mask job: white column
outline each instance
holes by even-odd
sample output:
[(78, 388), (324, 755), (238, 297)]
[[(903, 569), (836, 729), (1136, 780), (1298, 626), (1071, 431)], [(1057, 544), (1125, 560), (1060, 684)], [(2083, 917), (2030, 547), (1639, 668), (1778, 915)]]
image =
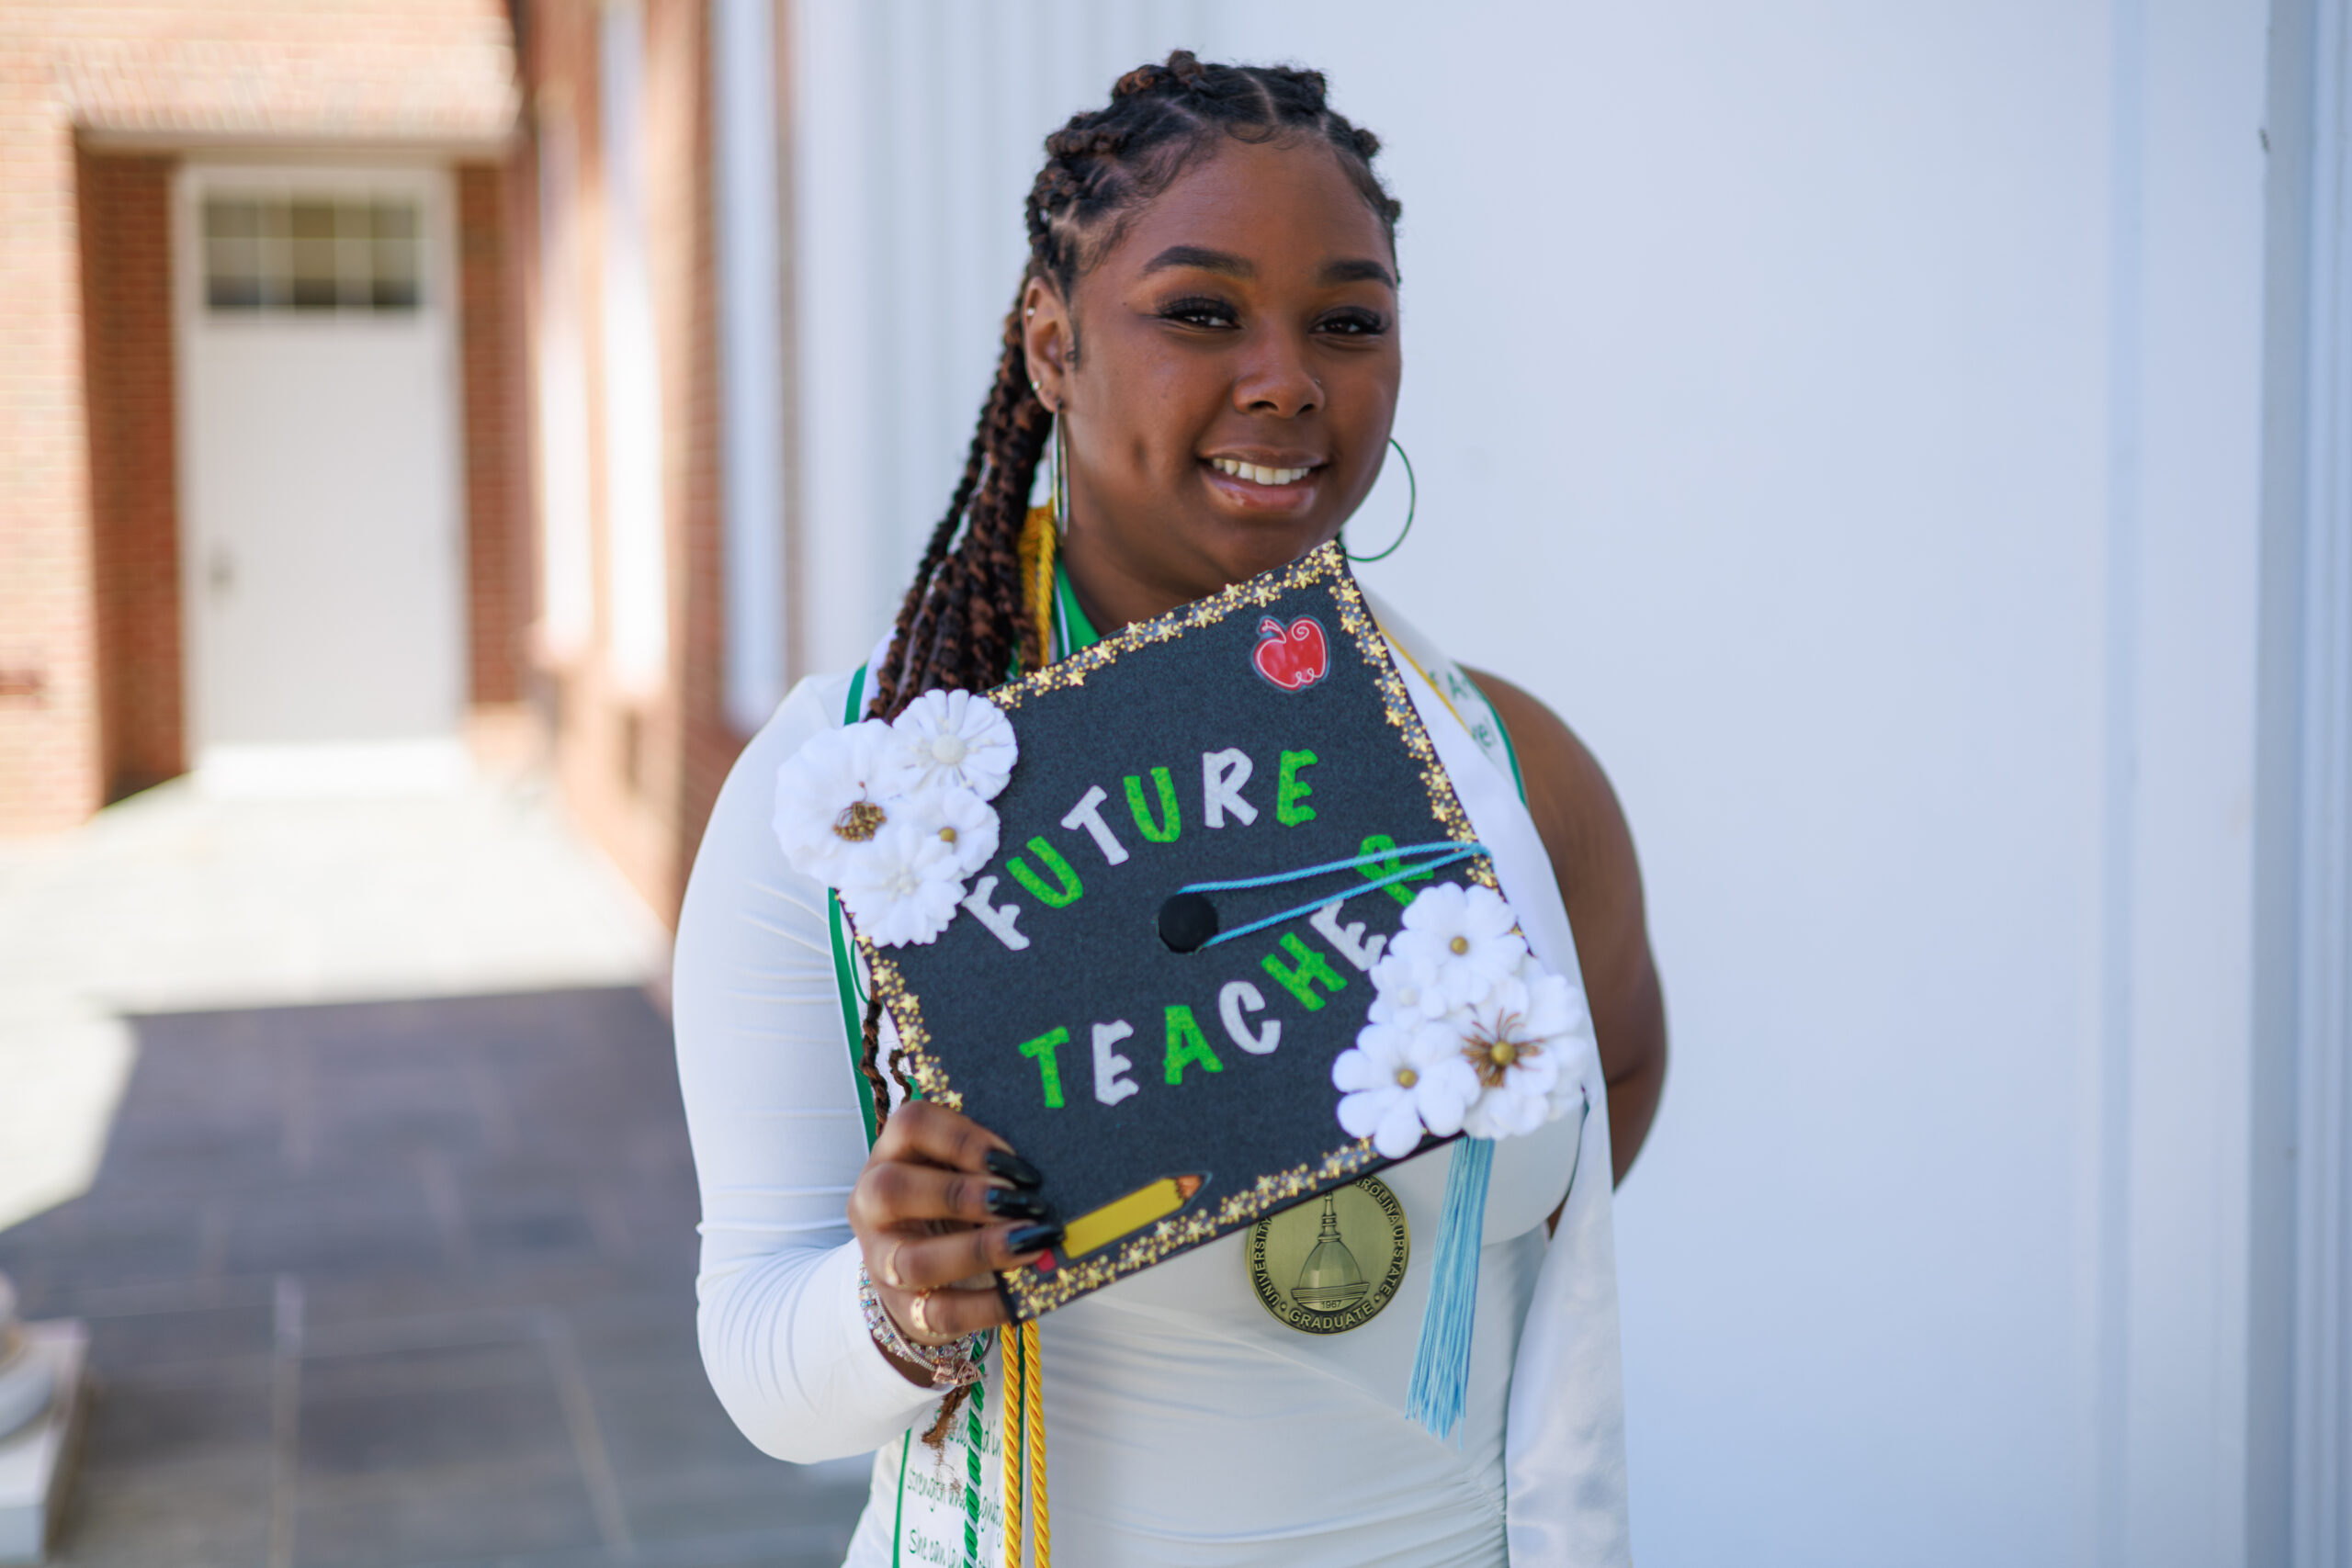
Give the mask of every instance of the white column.
[(667, 549), (663, 506), (661, 371), (650, 267), (644, 66), (645, 16), (638, 0), (614, 0), (600, 14), (599, 118), (602, 135), (604, 213), (603, 325), (607, 544), (607, 649), (616, 679), (624, 689), (647, 696), (662, 689), (669, 666)]
[(729, 722), (747, 735), (763, 724), (784, 694), (787, 634), (786, 542), (783, 287), (774, 0), (711, 0), (711, 26), (721, 403), (723, 615), (722, 702)]
[(1000, 333), (1027, 255), (1023, 205), (1042, 158), (1043, 137), (1079, 109), (1102, 105), (1118, 73), (1182, 44), (1208, 51), (1199, 0), (1148, 0), (1110, 6), (1094, 0), (1009, 0), (996, 6), (938, 5), (933, 0), (808, 0), (789, 11), (797, 452), (800, 642), (814, 670), (858, 664), (889, 625), (927, 534), (944, 511), (998, 362)]
[(2257, 801), (2257, 1061), (2255, 1077), (2255, 1383), (2251, 1412), (2251, 1561), (2317, 1568), (2352, 1564), (2352, 20), (2344, 0), (2286, 0), (2273, 7), (2270, 103), (2265, 129), (2272, 164), (2266, 503), (2264, 773)]
[(578, 207), (579, 164), (573, 97), (542, 92), (538, 125), (539, 309), (537, 321), (537, 400), (540, 548), (539, 654), (558, 663), (569, 663), (586, 651), (595, 620), (589, 491), (590, 426), (580, 271)]

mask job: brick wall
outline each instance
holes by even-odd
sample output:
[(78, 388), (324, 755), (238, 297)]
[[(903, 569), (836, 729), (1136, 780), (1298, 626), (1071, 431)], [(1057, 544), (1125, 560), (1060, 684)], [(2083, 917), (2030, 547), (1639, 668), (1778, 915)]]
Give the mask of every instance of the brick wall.
[(169, 188), (175, 160), (152, 156), (91, 156), (79, 159), (90, 491), (99, 662), (103, 779), (107, 798), (119, 798), (185, 771), (171, 263)]
[[(156, 608), (168, 536), (169, 411), (167, 378), (143, 389), (108, 368), (86, 380), (84, 363), (94, 344), (127, 343), (132, 356), (152, 352), (154, 226), (140, 229), (161, 160), (115, 156), (194, 145), (316, 153), (341, 146), (499, 152), (507, 143), (516, 98), (507, 11), (497, 0), (0, 0), (0, 832), (43, 831), (81, 821), (109, 794), (178, 766), (177, 678), (131, 655), (176, 644), (175, 605)], [(480, 490), (495, 514), (502, 482), (511, 548), (518, 503), (510, 413), (505, 458), (487, 458)], [(85, 215), (130, 247), (119, 264), (102, 254), (85, 276)], [(493, 629), (481, 642), (509, 649), (504, 691), (514, 688), (510, 634)], [(511, 566), (504, 615), (516, 618)], [(100, 650), (126, 637), (124, 660)], [(97, 302), (85, 321), (85, 287)]]
[(511, 214), (506, 171), (500, 165), (468, 164), (458, 169), (463, 423), (468, 536), (468, 606), (469, 691), (476, 705), (520, 703), (526, 693), (527, 625), (530, 617), (529, 541), (525, 525), (526, 446), (523, 434), (516, 284), (509, 241)]
[(100, 803), (102, 793), (96, 618), (82, 381), (81, 289), (73, 125), (52, 92), (51, 61), (38, 28), (18, 29), (12, 16), (0, 12), (0, 827), (33, 831), (78, 822)]
[[(660, 363), (670, 637), (669, 675), (656, 693), (627, 693), (613, 677), (604, 654), (611, 592), (604, 472), (593, 460), (588, 479), (597, 601), (590, 645), (549, 662), (546, 672), (557, 697), (556, 755), (568, 804), (658, 912), (673, 919), (715, 795), (744, 740), (725, 723), (720, 705), (721, 615), (718, 389), (706, 0), (646, 0), (645, 21), (645, 137), (650, 274)], [(538, 122), (566, 116), (579, 156), (580, 327), (587, 355), (592, 453), (605, 447), (600, 241), (604, 230), (597, 66), (597, 6), (590, 0), (548, 0), (533, 6), (524, 68)]]

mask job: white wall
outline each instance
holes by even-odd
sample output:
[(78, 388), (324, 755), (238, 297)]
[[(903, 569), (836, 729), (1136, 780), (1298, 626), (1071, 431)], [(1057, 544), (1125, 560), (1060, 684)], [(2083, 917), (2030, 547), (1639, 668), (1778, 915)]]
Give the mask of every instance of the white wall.
[(775, 0), (712, 0), (709, 16), (721, 423), (722, 559), (725, 567), (721, 707), (740, 733), (755, 733), (783, 697), (791, 629), (786, 613), (786, 386), (777, 58)]
[(645, 100), (645, 21), (641, 0), (613, 0), (599, 14), (598, 82), (602, 162), (603, 254), (600, 275), (603, 336), (605, 618), (607, 652), (615, 676), (626, 691), (642, 696), (658, 693), (669, 673), (669, 592), (664, 525), (660, 356), (650, 276)]
[[(970, 6), (804, 6), (795, 36), (807, 615), (820, 666), (863, 658), (959, 467), (1023, 254), (1018, 215), (1044, 130), (1173, 39), (1228, 56), (1307, 59), (1389, 146), (1382, 164), (1403, 204), (1408, 388), (1397, 427), (1420, 475), (1419, 532), (1370, 578), (1463, 657), (1529, 684), (1577, 727), (1612, 772), (1642, 845), (1676, 1051), (1663, 1116), (1619, 1209), (1636, 1541), (1645, 1564), (2227, 1563), (2245, 1557), (2249, 1153), (2267, 7), (2256, 0), (1599, 5)], [(1370, 502), (1363, 538), (1385, 543), (1402, 498)]]
[(1117, 73), (1201, 33), (1206, 8), (1201, 0), (1016, 0), (983, 6), (936, 0), (812, 0), (795, 8), (790, 39), (800, 430), (799, 547), (807, 575), (797, 603), (809, 669), (842, 669), (861, 662), (893, 615), (923, 541), (946, 507), (999, 357), (1002, 320), (1012, 303), (1026, 252), (1023, 210), (1046, 134), (1082, 105), (1102, 100)]

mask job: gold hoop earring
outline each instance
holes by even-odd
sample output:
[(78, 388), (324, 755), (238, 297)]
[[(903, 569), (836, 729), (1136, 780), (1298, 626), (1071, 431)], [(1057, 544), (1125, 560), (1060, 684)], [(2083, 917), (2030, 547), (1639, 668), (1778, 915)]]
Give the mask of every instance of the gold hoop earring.
[(1343, 526), (1341, 533), (1342, 548), (1349, 560), (1361, 563), (1379, 561), (1395, 553), (1409, 533), (1417, 508), (1417, 483), (1409, 459), (1400, 443), (1392, 436), (1388, 443), (1396, 452), (1405, 468), (1408, 483), (1408, 511), (1402, 530), (1390, 546), (1376, 554), (1358, 555), (1346, 549)]

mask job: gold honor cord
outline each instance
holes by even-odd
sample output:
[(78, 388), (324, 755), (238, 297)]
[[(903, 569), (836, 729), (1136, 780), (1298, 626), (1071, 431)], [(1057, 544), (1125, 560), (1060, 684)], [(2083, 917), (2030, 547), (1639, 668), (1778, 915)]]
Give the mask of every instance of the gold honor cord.
[(1050, 663), (1055, 659), (1053, 602), (1057, 536), (1051, 506), (1040, 506), (1029, 511), (1016, 547), (1026, 611), (1036, 625), (1041, 660)]
[(1023, 1434), (1021, 1423), (1023, 1377), (1020, 1325), (1010, 1324), (999, 1338), (1001, 1350), (1001, 1537), (1006, 1568), (1022, 1568), (1023, 1517), (1022, 1476)]
[[(1024, 1511), (1035, 1550), (1027, 1562), (1035, 1568), (1050, 1568), (1050, 1523), (1039, 1337), (1036, 1323), (1033, 1320), (1009, 1326), (1001, 1337), (1003, 1400), (1001, 1409), (1003, 1558), (1005, 1568), (1024, 1568)], [(1025, 1479), (1027, 1508), (1023, 1507)]]
[[(1004, 1568), (1050, 1568), (1050, 1525), (1038, 1327), (1033, 1320), (1008, 1325), (1001, 1337), (1002, 1395), (1001, 1414), (1002, 1540)], [(1057, 541), (1053, 507), (1045, 505), (1029, 511), (1017, 548), (1026, 607), (1037, 625), (1041, 658), (1050, 663), (1055, 658), (1055, 558)], [(1024, 1565), (1025, 1533), (1034, 1536), (1034, 1553)]]
[(1034, 1568), (1050, 1568), (1050, 1526), (1047, 1484), (1046, 1456), (1038, 1325), (1033, 1318), (1021, 1324), (1024, 1381), (1023, 1396), (1029, 1464), (1031, 1531), (1035, 1541)]

